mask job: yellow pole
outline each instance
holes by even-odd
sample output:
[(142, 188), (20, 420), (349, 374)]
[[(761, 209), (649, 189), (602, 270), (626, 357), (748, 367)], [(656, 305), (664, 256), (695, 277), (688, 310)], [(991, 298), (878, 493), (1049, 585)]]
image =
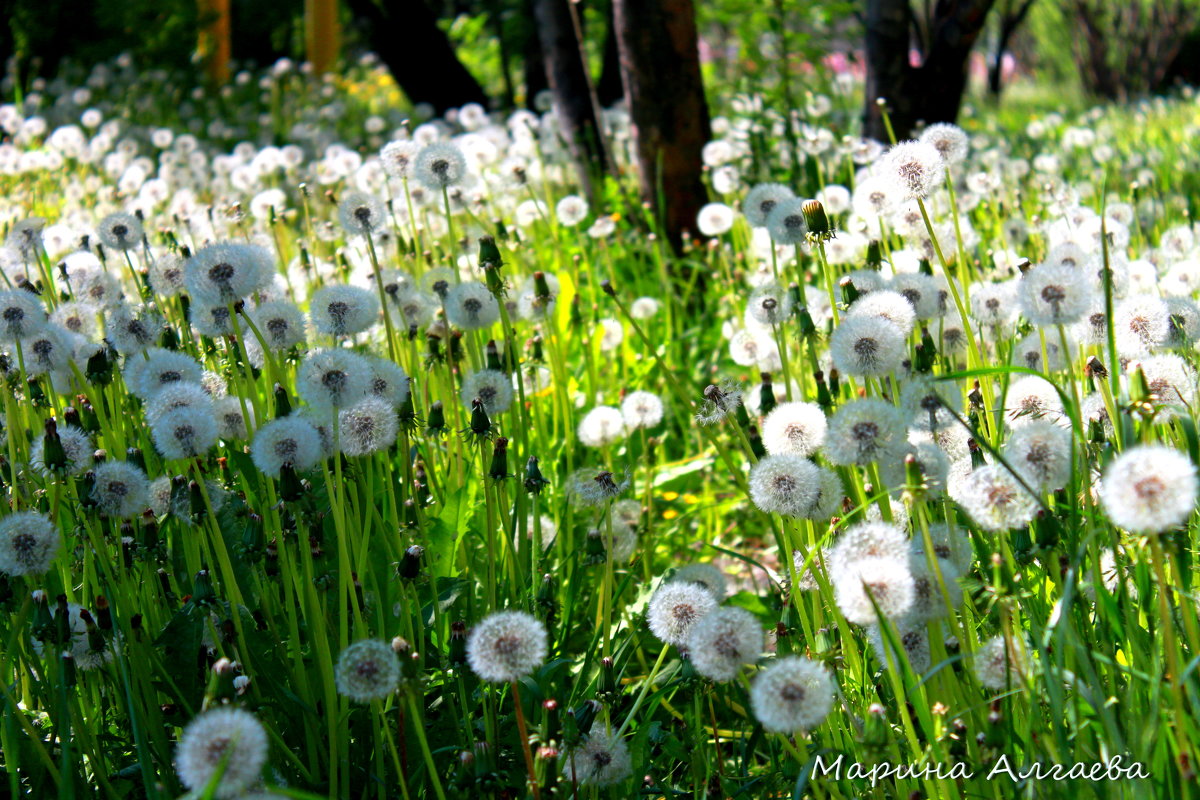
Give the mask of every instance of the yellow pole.
[(200, 33), (200, 51), (202, 55), (207, 79), (212, 85), (222, 85), (229, 81), (229, 66), (231, 55), (231, 33), (230, 0), (199, 0), (198, 5), (203, 26)]
[(315, 74), (322, 74), (332, 70), (338, 55), (340, 35), (337, 0), (305, 0), (305, 24), (307, 56)]

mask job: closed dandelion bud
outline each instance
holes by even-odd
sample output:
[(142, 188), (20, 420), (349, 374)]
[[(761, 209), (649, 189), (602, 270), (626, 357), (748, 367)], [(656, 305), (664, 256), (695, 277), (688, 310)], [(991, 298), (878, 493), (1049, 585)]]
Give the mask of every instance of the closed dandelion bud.
[(479, 239), (479, 267), (484, 273), (489, 290), (498, 297), (503, 296), (505, 292), (503, 282), (499, 272), (503, 263), (501, 255), (494, 238), (488, 234)]
[(463, 361), (464, 355), (462, 343), (463, 333), (460, 329), (452, 331), (448, 344), (447, 355), (448, 362), (452, 364), (457, 364)]
[(890, 738), (890, 730), (885, 707), (878, 703), (873, 703), (867, 711), (862, 730), (862, 743), (869, 747), (881, 747), (886, 745)]
[(530, 456), (527, 462), (523, 484), (526, 491), (531, 494), (539, 494), (545, 486), (549, 486), (549, 482), (544, 478), (540, 470), (538, 463), (538, 459), (534, 456)]
[(477, 398), (471, 402), (472, 407), (471, 418), (468, 428), (462, 432), (467, 440), (474, 439), (478, 442), (490, 439), (495, 432), (483, 402)]
[(45, 421), (45, 433), (43, 441), (43, 462), (46, 470), (53, 474), (63, 474), (67, 467), (67, 456), (57, 430), (57, 423), (51, 418)]
[(751, 421), (743, 403), (738, 403), (734, 410), (735, 418), (737, 425), (743, 429), (747, 429), (751, 427)]
[(70, 614), (69, 605), (65, 594), (61, 594), (56, 597), (56, 608), (54, 614), (54, 642), (60, 644), (64, 644), (70, 641), (72, 634), (70, 623)]
[(828, 374), (829, 389), (832, 395), (836, 397), (840, 392), (840, 372), (835, 368), (831, 368)]
[(451, 625), (450, 645), (448, 656), (448, 660), (451, 667), (456, 667), (467, 663), (467, 643), (466, 624), (462, 621), (453, 621)]
[(96, 623), (99, 629), (103, 631), (112, 631), (113, 627), (113, 621), (111, 611), (108, 600), (102, 595), (96, 597), (95, 603), (96, 607)]
[(32, 598), (34, 605), (33, 621), (31, 630), (34, 640), (41, 642), (49, 641), (55, 634), (56, 628), (55, 622), (49, 608), (48, 599), (44, 591), (39, 590), (32, 593)]
[(968, 450), (970, 455), (973, 471), (979, 469), (987, 465), (984, 453), (982, 449), (978, 444), (975, 439), (972, 438), (967, 441)]
[(426, 422), (425, 431), (427, 435), (434, 436), (439, 436), (444, 435), (447, 429), (445, 422), (444, 410), (441, 401), (436, 401), (431, 404)]
[(843, 276), (838, 283), (842, 291), (843, 300), (850, 306), (860, 297), (860, 293), (849, 276)]
[(751, 450), (755, 458), (760, 459), (766, 456), (767, 452), (762, 438), (758, 431), (757, 426), (751, 425), (747, 431), (747, 435)]
[(777, 403), (771, 378), (771, 374), (767, 372), (761, 373), (760, 396), (760, 415), (767, 416), (776, 407)]
[(441, 336), (431, 332), (426, 334), (426, 352), (424, 360), (427, 368), (433, 365), (445, 362), (445, 355), (441, 347)]
[(831, 231), (830, 223), (824, 208), (820, 201), (814, 199), (805, 201), (802, 206), (802, 212), (809, 232), (820, 238), (827, 238)]
[(489, 340), (486, 345), (485, 349), (486, 361), (486, 369), (502, 372), (506, 371), (500, 357), (498, 348), (494, 340)]
[(488, 475), (493, 481), (501, 481), (512, 476), (508, 473), (507, 458), (507, 452), (508, 440), (504, 437), (498, 437), (495, 442), (491, 464)]
[(555, 598), (555, 582), (552, 575), (546, 573), (542, 578), (541, 585), (538, 592), (537, 599), (538, 606), (545, 611), (548, 619), (552, 618), (557, 610), (558, 604)]
[(409, 581), (415, 580), (420, 575), (420, 567), (424, 552), (424, 548), (418, 545), (412, 545), (405, 550), (397, 570), (397, 574), (401, 579)]
[(882, 265), (881, 243), (877, 240), (871, 240), (868, 244), (866, 254), (866, 268), (878, 270)]
[(193, 583), (191, 599), (194, 604), (202, 606), (216, 602), (216, 595), (212, 585), (211, 576), (207, 570), (201, 570), (195, 577)]
[(410, 391), (405, 393), (405, 397), (397, 412), (397, 418), (401, 429), (407, 432), (415, 431), (419, 425), (419, 419), (416, 413), (414, 403), (413, 392)]
[(833, 408), (833, 400), (824, 376), (823, 371), (815, 371), (814, 378), (817, 385), (817, 405), (827, 413)]
[(67, 688), (73, 688), (77, 683), (77, 666), (74, 656), (70, 650), (64, 650), (61, 654), (61, 661), (63, 685)]

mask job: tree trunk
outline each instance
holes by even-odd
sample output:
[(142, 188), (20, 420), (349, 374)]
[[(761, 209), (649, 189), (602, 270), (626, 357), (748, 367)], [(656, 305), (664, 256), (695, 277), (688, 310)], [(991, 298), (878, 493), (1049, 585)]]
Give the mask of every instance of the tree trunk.
[(305, 9), (306, 54), (315, 74), (323, 74), (332, 70), (336, 62), (340, 45), (340, 36), (337, 0), (306, 0)]
[(535, 109), (535, 97), (549, 87), (537, 24), (532, 22), (534, 17), (533, 0), (525, 0), (525, 19), (523, 45), (525, 104), (528, 109)]
[(642, 198), (652, 204), (667, 239), (677, 248), (682, 242), (684, 232), (694, 230), (697, 212), (707, 199), (702, 177), (702, 149), (711, 137), (710, 120), (701, 77), (693, 0), (615, 0), (615, 23), (625, 95), (629, 103), (637, 160), (639, 182)]
[(879, 100), (886, 101), (888, 115), (898, 138), (905, 138), (900, 131), (910, 131), (914, 120), (911, 108), (913, 100), (909, 87), (910, 69), (908, 56), (912, 18), (909, 0), (868, 0), (865, 24), (866, 73), (863, 136), (886, 143), (890, 140)]
[(622, 84), (619, 52), (615, 24), (613, 3), (611, 1), (606, 7), (605, 22), (606, 27), (600, 79), (596, 91), (598, 100), (602, 108), (609, 108), (624, 99), (624, 89)]
[(1000, 27), (995, 49), (989, 66), (988, 77), (988, 92), (994, 101), (998, 101), (1003, 90), (1003, 60), (1012, 38), (1023, 22), (1035, 0), (1024, 0), (1014, 13), (1010, 7), (1006, 8), (1000, 22)]
[(396, 82), (413, 103), (429, 103), (438, 115), (471, 102), (487, 105), (488, 99), (481, 86), (459, 61), (449, 40), (437, 24), (437, 19), (422, 0), (383, 0), (382, 4), (370, 0), (347, 0), (348, 7), (361, 21), (372, 48), (388, 68)]
[(917, 123), (955, 122), (967, 81), (966, 65), (972, 48), (995, 0), (938, 0), (926, 27), (929, 32), (927, 48), (920, 67), (911, 67), (908, 55), (913, 17), (907, 0), (869, 0), (866, 17), (867, 76), (864, 115), (864, 135), (887, 143), (888, 136), (878, 98), (886, 99), (888, 113), (897, 141), (909, 138)]
[(547, 78), (554, 100), (555, 111), (562, 135), (576, 164), (582, 188), (591, 200), (595, 202), (594, 177), (605, 172), (606, 163), (601, 130), (598, 122), (590, 83), (568, 0), (532, 0)]

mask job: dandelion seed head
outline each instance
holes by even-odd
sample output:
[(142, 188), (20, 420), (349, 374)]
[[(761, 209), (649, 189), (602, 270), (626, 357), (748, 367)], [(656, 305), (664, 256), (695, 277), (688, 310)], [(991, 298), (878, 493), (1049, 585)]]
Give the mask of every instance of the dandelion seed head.
[(0, 572), (11, 576), (40, 575), (49, 570), (60, 545), (60, 534), (58, 528), (47, 515), (33, 511), (19, 511), (0, 518)]
[(897, 407), (886, 401), (868, 398), (849, 402), (838, 409), (830, 420), (826, 436), (824, 452), (829, 461), (834, 464), (863, 464), (880, 460), (893, 454), (901, 443), (904, 433), (903, 414)]
[(834, 695), (832, 678), (825, 667), (808, 659), (796, 655), (776, 659), (756, 676), (750, 691), (751, 707), (755, 717), (767, 732), (789, 734), (813, 729), (827, 717), (833, 706)]
[(205, 306), (222, 305), (235, 302), (267, 284), (275, 273), (274, 260), (269, 250), (257, 245), (236, 243), (215, 243), (202, 248), (192, 255), (185, 264), (185, 285), (194, 302)]
[(231, 706), (224, 706), (203, 713), (192, 720), (185, 729), (176, 750), (175, 764), (180, 780), (186, 787), (198, 791), (204, 790), (215, 774), (223, 768), (213, 795), (221, 799), (237, 797), (260, 780), (262, 769), (266, 762), (269, 745), (266, 731), (256, 717), (248, 711)]
[(298, 472), (307, 472), (321, 459), (323, 451), (319, 432), (306, 418), (297, 416), (289, 416), (265, 423), (255, 432), (250, 452), (254, 464), (263, 474), (273, 478), (278, 477), (282, 467), (288, 465)]
[(120, 212), (107, 215), (97, 226), (97, 234), (104, 246), (114, 250), (125, 251), (135, 248), (141, 244), (143, 236), (143, 226), (140, 220), (132, 214)]
[(349, 457), (361, 456), (389, 448), (395, 443), (399, 428), (398, 418), (392, 405), (384, 398), (369, 396), (356, 404), (339, 412), (339, 426), (340, 444), (342, 452)]
[(370, 392), (372, 373), (369, 362), (362, 355), (343, 349), (324, 349), (310, 352), (299, 368), (296, 382), (297, 392), (308, 405), (319, 411), (329, 411), (355, 405)]
[(987, 688), (998, 691), (1020, 686), (1029, 670), (1028, 657), (1024, 647), (1017, 640), (1007, 641), (1001, 634), (981, 645), (974, 655), (975, 674), (982, 685)]
[(376, 700), (384, 700), (398, 688), (401, 675), (399, 659), (388, 642), (374, 639), (363, 639), (348, 646), (339, 654), (335, 670), (335, 680), (338, 693), (356, 703), (366, 704)]
[(350, 285), (323, 286), (315, 292), (310, 300), (310, 316), (314, 328), (321, 334), (337, 337), (351, 336), (362, 332), (373, 326), (379, 317), (380, 303), (376, 293), (370, 290)]
[(744, 664), (753, 663), (764, 649), (764, 638), (762, 626), (753, 614), (742, 608), (729, 606), (717, 608), (693, 625), (688, 635), (687, 649), (692, 663), (698, 673), (711, 680), (721, 682), (733, 680)]
[(1195, 466), (1187, 455), (1175, 449), (1159, 445), (1140, 445), (1128, 449), (1110, 463), (1104, 473), (1099, 492), (1100, 500), (1110, 520), (1119, 527), (1135, 533), (1161, 533), (1183, 524), (1191, 516), (1200, 487)]
[(470, 408), (474, 399), (479, 399), (490, 416), (502, 413), (510, 407), (513, 399), (513, 388), (511, 379), (504, 373), (497, 370), (483, 369), (473, 372), (464, 378), (460, 396), (465, 407)]
[(820, 448), (826, 438), (827, 420), (823, 410), (814, 403), (796, 401), (780, 403), (764, 419), (761, 433), (764, 446), (768, 453), (774, 455), (792, 455), (802, 457), (809, 457)]
[(767, 219), (777, 206), (789, 200), (796, 199), (792, 190), (781, 184), (765, 183), (756, 185), (748, 193), (743, 203), (742, 211), (746, 219), (752, 227), (761, 228), (767, 226)]
[(386, 208), (382, 200), (371, 194), (360, 192), (350, 192), (342, 196), (338, 206), (338, 216), (343, 227), (351, 234), (370, 236), (376, 235), (389, 224)]
[(567, 770), (571, 781), (586, 786), (590, 785), (601, 788), (615, 785), (628, 779), (632, 774), (631, 756), (625, 741), (599, 725), (595, 725), (585, 741), (566, 755)]
[(490, 614), (472, 628), (467, 641), (467, 658), (472, 671), (484, 681), (496, 683), (515, 681), (531, 673), (543, 664), (547, 653), (547, 633), (544, 623), (529, 614), (518, 611), (502, 611)]
[(694, 625), (717, 607), (718, 601), (707, 587), (684, 581), (672, 581), (662, 585), (651, 598), (647, 606), (646, 617), (649, 630), (664, 643), (681, 647), (687, 644), (689, 632)]
[(413, 167), (413, 176), (418, 182), (431, 191), (441, 192), (442, 190), (462, 183), (466, 175), (466, 160), (460, 148), (448, 142), (434, 142), (423, 147), (416, 155)]
[(144, 471), (135, 465), (122, 461), (107, 461), (97, 465), (92, 469), (93, 483), (90, 499), (101, 515), (106, 517), (127, 518), (140, 514), (149, 507), (149, 482)]
[(908, 355), (904, 336), (897, 326), (883, 317), (866, 315), (861, 316), (847, 315), (830, 336), (830, 353), (834, 364), (840, 372), (853, 376), (881, 376), (888, 375), (897, 370), (900, 363)]
[(1025, 526), (1032, 520), (1038, 509), (1036, 498), (1025, 489), (1002, 465), (987, 465), (978, 468), (952, 487), (951, 496), (967, 514), (980, 528), (990, 531), (1002, 531)]

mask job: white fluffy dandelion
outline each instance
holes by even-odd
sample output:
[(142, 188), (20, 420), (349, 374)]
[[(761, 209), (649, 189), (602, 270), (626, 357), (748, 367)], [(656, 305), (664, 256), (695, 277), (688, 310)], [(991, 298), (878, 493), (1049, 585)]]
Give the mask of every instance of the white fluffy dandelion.
[(880, 173), (893, 182), (902, 196), (908, 199), (925, 199), (941, 184), (945, 170), (945, 161), (937, 147), (928, 142), (906, 141), (893, 146), (885, 155), (880, 163)]
[(752, 711), (759, 722), (769, 732), (788, 734), (810, 730), (820, 724), (832, 710), (834, 698), (833, 680), (825, 666), (796, 655), (775, 660), (755, 678), (750, 694)]
[(513, 385), (508, 376), (498, 370), (482, 369), (469, 374), (463, 381), (460, 396), (464, 406), (471, 409), (473, 400), (479, 399), (490, 416), (501, 413), (510, 408), (513, 398)]
[(881, 316), (846, 316), (830, 336), (830, 353), (834, 364), (840, 372), (853, 376), (884, 376), (898, 370), (907, 353), (904, 335), (898, 327)]
[(250, 453), (255, 466), (264, 474), (270, 477), (278, 477), (281, 468), (286, 465), (301, 473), (310, 469), (320, 460), (322, 453), (320, 435), (315, 427), (303, 417), (289, 416), (266, 423), (255, 432)]
[(843, 405), (830, 420), (825, 443), (825, 454), (832, 464), (866, 464), (892, 455), (902, 441), (904, 433), (903, 414), (897, 407), (885, 401), (876, 399), (861, 399)]
[(769, 454), (808, 457), (818, 450), (824, 442), (827, 429), (827, 420), (823, 410), (814, 403), (796, 401), (778, 404), (764, 419), (761, 433), (764, 446)]
[(0, 572), (12, 576), (44, 574), (50, 567), (61, 543), (58, 528), (47, 515), (32, 511), (22, 511), (8, 514), (0, 520)]
[(614, 785), (628, 779), (632, 774), (631, 756), (627, 745), (624, 740), (597, 724), (583, 743), (566, 754), (567, 771), (571, 781), (578, 784), (595, 786), (601, 788)]
[(1038, 509), (1037, 499), (1019, 483), (1007, 469), (998, 465), (988, 465), (976, 469), (952, 487), (952, 497), (979, 527), (991, 531), (1002, 531), (1024, 526), (1032, 520)]
[(144, 471), (135, 465), (122, 461), (109, 461), (97, 465), (92, 469), (93, 483), (90, 500), (102, 516), (120, 518), (132, 517), (145, 511), (149, 505), (149, 482)]
[(310, 316), (314, 328), (321, 334), (338, 337), (350, 336), (365, 331), (375, 324), (379, 317), (380, 305), (377, 294), (371, 290), (349, 285), (323, 286), (314, 293), (310, 301)]
[(675, 581), (663, 584), (651, 598), (647, 606), (646, 617), (649, 630), (664, 643), (679, 646), (686, 646), (691, 628), (717, 607), (717, 600), (708, 589), (690, 582)]
[(1183, 452), (1160, 445), (1142, 445), (1128, 449), (1114, 460), (1104, 472), (1099, 493), (1101, 501), (1110, 520), (1124, 529), (1138, 533), (1160, 533), (1182, 525), (1190, 516), (1195, 507), (1197, 494), (1199, 489), (1196, 467)]
[(396, 690), (400, 681), (400, 661), (388, 642), (374, 639), (364, 639), (347, 646), (338, 657), (335, 672), (335, 680), (338, 693), (357, 703), (365, 704), (375, 700), (384, 700)]
[(544, 624), (533, 616), (519, 611), (501, 611), (489, 615), (471, 629), (467, 642), (467, 656), (470, 667), (482, 680), (495, 683), (514, 681), (531, 673), (543, 664), (547, 653), (547, 632)]
[(762, 652), (764, 645), (763, 629), (757, 618), (747, 610), (733, 606), (719, 608), (704, 617), (692, 627), (688, 637), (687, 647), (692, 664), (701, 675), (715, 681), (729, 681), (735, 678), (744, 664), (753, 663)]
[(192, 720), (185, 729), (176, 750), (175, 765), (181, 782), (190, 789), (202, 792), (219, 770), (220, 774), (213, 796), (220, 799), (236, 797), (259, 781), (267, 758), (269, 744), (267, 734), (263, 726), (253, 714), (240, 708), (226, 706), (205, 712)]
[(580, 422), (577, 431), (577, 435), (581, 444), (588, 447), (602, 447), (620, 440), (626, 435), (625, 419), (620, 409), (609, 406), (598, 406), (589, 411)]

